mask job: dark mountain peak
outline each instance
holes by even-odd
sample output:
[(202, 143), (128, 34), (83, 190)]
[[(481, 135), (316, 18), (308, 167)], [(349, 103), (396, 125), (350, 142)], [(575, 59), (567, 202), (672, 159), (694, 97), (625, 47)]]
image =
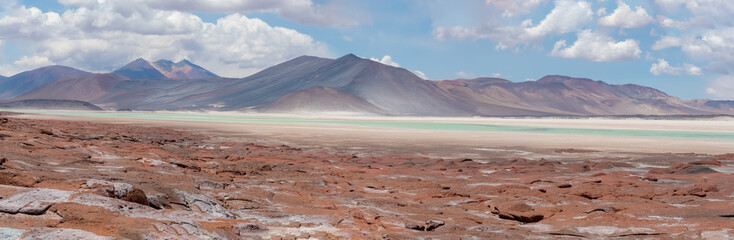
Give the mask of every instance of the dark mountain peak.
[(173, 61), (165, 59), (160, 59), (152, 63), (155, 64), (168, 64), (173, 65), (174, 63)]
[(165, 75), (165, 72), (163, 71), (171, 71), (175, 64), (176, 65), (173, 61), (165, 59), (161, 59), (151, 63), (152, 67), (156, 68), (157, 69), (162, 73)]
[(344, 62), (355, 62), (369, 60), (357, 56), (351, 53), (346, 55), (345, 55), (335, 60), (335, 61)]
[(142, 58), (139, 58), (114, 71), (114, 73), (133, 79), (166, 79), (167, 77), (153, 66), (150, 62)]
[(159, 70), (163, 70), (170, 71), (175, 67), (184, 67), (189, 66), (198, 68), (202, 68), (197, 65), (196, 65), (185, 59), (178, 61), (180, 62), (175, 62), (171, 60), (165, 59), (161, 59), (152, 63), (151, 62), (152, 66), (158, 68)]
[(124, 66), (123, 67), (123, 68), (128, 67), (128, 68), (133, 67), (143, 67), (151, 65), (149, 64), (151, 63), (147, 60), (143, 58), (138, 58), (136, 59)]
[(152, 68), (152, 66), (150, 62), (142, 58), (138, 58), (134, 60), (123, 66), (123, 67), (119, 69), (117, 70), (130, 69), (135, 69)]
[(217, 75), (205, 69), (200, 66), (193, 63), (186, 59), (181, 60), (178, 62), (174, 62), (170, 60), (165, 59), (161, 59), (151, 64), (153, 68), (154, 68), (166, 77), (170, 79), (180, 80), (195, 79), (218, 77)]

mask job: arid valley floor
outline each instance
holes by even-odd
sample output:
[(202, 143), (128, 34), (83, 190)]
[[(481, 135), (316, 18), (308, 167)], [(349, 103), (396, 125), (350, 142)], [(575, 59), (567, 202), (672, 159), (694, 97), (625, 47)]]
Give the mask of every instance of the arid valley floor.
[[(731, 239), (734, 235), (734, 153), (734, 141), (702, 141), (614, 137), (381, 129), (325, 125), (311, 126), (264, 124), (239, 124), (14, 114), (0, 112), (0, 239), (412, 239)], [(684, 129), (700, 131), (732, 129), (732, 121), (689, 122), (638, 120), (622, 126), (620, 121), (601, 121), (607, 128)], [(497, 121), (560, 126), (582, 124), (573, 120), (503, 119)]]

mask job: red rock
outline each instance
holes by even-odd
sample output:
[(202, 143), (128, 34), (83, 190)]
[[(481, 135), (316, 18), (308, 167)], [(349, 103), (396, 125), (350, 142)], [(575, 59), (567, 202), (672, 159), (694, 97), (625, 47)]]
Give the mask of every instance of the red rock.
[(707, 165), (718, 166), (722, 166), (722, 164), (721, 162), (714, 159), (705, 159), (707, 160), (702, 160), (691, 162), (690, 163), (690, 164), (697, 165)]
[(490, 207), (492, 209), (492, 213), (497, 214), (500, 218), (505, 219), (512, 220), (525, 223), (532, 223), (540, 221), (544, 219), (544, 215), (536, 210), (532, 207), (525, 203), (519, 202), (515, 202), (513, 203), (500, 203), (498, 206)]
[[(30, 204), (28, 210), (14, 214), (0, 214), (0, 226), (29, 231), (52, 227), (62, 233), (75, 229), (102, 237), (168, 239), (250, 239), (286, 237), (328, 239), (391, 237), (408, 239), (423, 238), (451, 239), (461, 236), (489, 239), (557, 238), (559, 233), (605, 239), (627, 234), (659, 234), (663, 236), (701, 237), (701, 233), (731, 228), (731, 206), (729, 197), (733, 191), (734, 174), (679, 174), (700, 167), (712, 168), (717, 162), (698, 160), (711, 158), (724, 163), (724, 157), (703, 157), (691, 154), (655, 154), (627, 153), (631, 157), (622, 159), (615, 153), (598, 152), (594, 153), (555, 154), (552, 150), (522, 149), (556, 157), (553, 161), (525, 159), (510, 160), (515, 155), (500, 153), (486, 155), (490, 162), (434, 159), (411, 153), (398, 155), (384, 152), (402, 150), (397, 146), (372, 150), (373, 145), (358, 151), (342, 146), (299, 147), (254, 143), (247, 137), (211, 137), (203, 134), (137, 126), (20, 119), (12, 119), (0, 127), (2, 134), (11, 135), (0, 142), (0, 156), (8, 159), (0, 173), (0, 200), (14, 200), (7, 208), (28, 203), (11, 197), (24, 191), (20, 186), (36, 189), (44, 188), (70, 192), (72, 197), (44, 204)], [(619, 170), (631, 166), (630, 158), (636, 163), (672, 166), (681, 162), (690, 163), (643, 177), (653, 181), (642, 181), (639, 173)], [(53, 135), (42, 134), (39, 129), (52, 129)], [(92, 179), (110, 184), (87, 184)], [(239, 171), (246, 174), (225, 173), (221, 170)], [(424, 228), (418, 232), (407, 227)], [(643, 235), (625, 235), (633, 238)]]

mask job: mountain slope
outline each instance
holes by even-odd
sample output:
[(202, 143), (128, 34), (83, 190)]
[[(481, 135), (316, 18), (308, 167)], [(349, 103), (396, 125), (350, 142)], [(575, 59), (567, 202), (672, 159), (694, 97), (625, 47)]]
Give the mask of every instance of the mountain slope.
[(0, 100), (6, 99), (10, 99), (17, 96), (32, 90), (43, 85), (60, 78), (78, 76), (86, 76), (91, 74), (91, 73), (64, 66), (48, 66), (20, 73), (0, 81)]
[(548, 115), (638, 115), (709, 114), (717, 112), (707, 108), (699, 108), (679, 99), (652, 88), (636, 85), (612, 85), (599, 81), (595, 81), (588, 79), (554, 75), (550, 75), (535, 81), (516, 83), (500, 79), (451, 80), (437, 82), (441, 88), (463, 97), (462, 101), (469, 105), (475, 106), (480, 115), (505, 115), (502, 109), (487, 106), (508, 107), (514, 109), (522, 109)]
[(314, 87), (287, 94), (280, 98), (272, 102), (257, 108), (258, 111), (276, 113), (346, 113), (369, 114), (384, 114), (387, 112), (379, 108), (348, 92), (328, 87)]
[[(186, 60), (176, 63), (166, 60), (160, 60), (154, 63), (139, 59), (110, 74), (91, 74), (81, 71), (76, 73), (88, 75), (58, 78), (16, 97), (12, 100), (52, 99), (85, 101), (107, 109), (164, 110), (232, 110), (253, 109), (265, 112), (351, 112), (394, 115), (433, 116), (493, 116), (602, 115), (675, 115), (734, 114), (734, 103), (727, 101), (695, 100), (681, 100), (653, 88), (630, 84), (614, 85), (588, 79), (554, 75), (544, 77), (536, 81), (514, 82), (497, 78), (485, 78), (436, 81), (423, 80), (406, 69), (393, 67), (349, 54), (337, 59), (332, 59), (304, 56), (290, 60), (241, 79), (221, 78)], [(9, 79), (0, 80), (0, 85), (7, 84)]]
[(106, 96), (114, 85), (121, 81), (129, 80), (129, 78), (115, 74), (94, 74), (89, 76), (62, 78), (35, 89), (14, 99), (14, 100), (37, 99), (79, 100), (93, 103), (100, 98)]
[(400, 115), (471, 115), (470, 111), (465, 110), (458, 101), (439, 88), (432, 82), (421, 79), (404, 69), (385, 65), (350, 54), (337, 59), (328, 59), (305, 56), (294, 59), (264, 70), (223, 89), (192, 96), (180, 100), (200, 106), (217, 102), (224, 104), (226, 110), (233, 110), (264, 105), (290, 93), (318, 86), (333, 88), (350, 93), (391, 114)]

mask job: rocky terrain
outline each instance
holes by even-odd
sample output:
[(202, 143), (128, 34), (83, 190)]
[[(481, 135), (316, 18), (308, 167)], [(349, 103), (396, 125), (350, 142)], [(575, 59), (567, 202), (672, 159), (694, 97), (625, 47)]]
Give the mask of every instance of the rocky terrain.
[(689, 239), (694, 238), (731, 239), (734, 232), (734, 155), (608, 153), (573, 149), (542, 149), (531, 151), (488, 148), (481, 160), (465, 158), (431, 158), (416, 154), (386, 154), (363, 150), (303, 148), (241, 138), (217, 136), (169, 129), (94, 123), (20, 119), (9, 113), (0, 113), (0, 239), (364, 239), (610, 239)]

